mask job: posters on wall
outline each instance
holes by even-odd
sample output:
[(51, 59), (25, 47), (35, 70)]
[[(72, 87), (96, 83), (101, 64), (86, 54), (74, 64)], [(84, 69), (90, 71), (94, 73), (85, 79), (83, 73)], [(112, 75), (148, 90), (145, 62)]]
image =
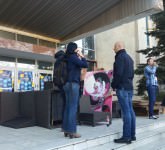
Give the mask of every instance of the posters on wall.
[(52, 75), (51, 74), (41, 73), (40, 76), (40, 90), (44, 90), (44, 86), (45, 82), (52, 81)]
[(34, 89), (33, 73), (32, 71), (31, 71), (18, 71), (18, 90), (21, 91), (33, 91)]
[(13, 88), (13, 82), (12, 75), (12, 71), (8, 70), (0, 70), (0, 92), (12, 92)]
[(111, 69), (110, 71), (99, 71), (87, 72), (85, 76), (84, 83), (84, 89), (83, 94), (89, 96), (90, 96), (90, 102), (91, 108), (93, 111), (102, 112), (111, 112), (112, 110), (112, 103), (111, 86), (111, 82), (113, 73)]

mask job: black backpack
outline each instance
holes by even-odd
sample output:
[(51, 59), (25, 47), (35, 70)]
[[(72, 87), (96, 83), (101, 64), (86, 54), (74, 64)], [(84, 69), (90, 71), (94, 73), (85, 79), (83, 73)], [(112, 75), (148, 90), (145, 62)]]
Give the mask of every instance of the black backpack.
[(65, 84), (67, 80), (68, 75), (67, 70), (67, 62), (64, 57), (63, 59), (62, 59), (58, 60), (55, 62), (54, 68), (53, 81), (53, 82), (55, 86), (61, 86), (65, 85)]

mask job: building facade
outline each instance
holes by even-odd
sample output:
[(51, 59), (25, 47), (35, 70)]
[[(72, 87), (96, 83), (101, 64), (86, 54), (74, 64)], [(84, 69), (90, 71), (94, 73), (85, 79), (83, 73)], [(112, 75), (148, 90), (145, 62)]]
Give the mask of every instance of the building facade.
[(148, 30), (152, 30), (154, 27), (154, 25), (152, 21), (147, 17), (122, 25), (117, 27), (95, 35), (95, 41), (96, 57), (97, 63), (99, 68), (111, 69), (113, 67), (114, 57), (115, 55), (113, 51), (113, 47), (115, 42), (118, 41), (124, 41), (126, 48), (127, 51), (133, 59), (135, 64), (135, 68), (138, 64), (142, 63), (146, 63), (146, 59), (145, 56), (136, 52), (138, 50), (144, 49), (148, 47), (151, 47), (157, 44), (157, 40), (153, 38), (148, 36), (145, 34)]

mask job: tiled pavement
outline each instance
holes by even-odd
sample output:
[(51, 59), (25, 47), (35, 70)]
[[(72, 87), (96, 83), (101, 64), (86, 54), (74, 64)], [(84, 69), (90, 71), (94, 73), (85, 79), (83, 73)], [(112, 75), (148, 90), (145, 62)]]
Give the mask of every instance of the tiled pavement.
[[(31, 127), (19, 129), (14, 129), (2, 126), (0, 126), (0, 150), (58, 150), (56, 149), (63, 150), (73, 150), (92, 149), (91, 147), (97, 146), (108, 143), (108, 142), (113, 140), (113, 138), (119, 137), (121, 133), (122, 127), (122, 120), (120, 119), (113, 119), (112, 123), (113, 124), (108, 127), (104, 124), (100, 123), (95, 127), (84, 125), (78, 126), (78, 130), (82, 137), (78, 139), (73, 139), (65, 138), (62, 133), (60, 128), (50, 129), (43, 128), (35, 126), (36, 127)], [(163, 127), (165, 124), (164, 119), (165, 121), (165, 116), (163, 115), (162, 114), (158, 120), (150, 120), (146, 117), (137, 117), (137, 132), (141, 132), (142, 129), (143, 131), (143, 127), (148, 128), (146, 127), (154, 126), (160, 122), (163, 122), (160, 127)]]

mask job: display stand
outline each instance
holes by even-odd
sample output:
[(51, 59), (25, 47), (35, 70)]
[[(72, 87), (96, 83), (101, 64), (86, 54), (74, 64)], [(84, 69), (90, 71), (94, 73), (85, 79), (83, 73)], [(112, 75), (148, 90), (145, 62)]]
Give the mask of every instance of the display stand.
[[(78, 119), (79, 117), (79, 122), (80, 124), (84, 123), (89, 124), (93, 126), (97, 125), (96, 124), (96, 123), (101, 122), (106, 122), (107, 125), (110, 125), (112, 122), (112, 116), (111, 112), (97, 112), (92, 110), (90, 104), (90, 97), (88, 96), (82, 96), (82, 98), (80, 100), (80, 111), (78, 117), (79, 115)], [(110, 119), (108, 120), (107, 121), (107, 116)]]
[(64, 105), (62, 104), (61, 103), (62, 99), (60, 96), (59, 91), (49, 90), (45, 90), (43, 91), (20, 92), (12, 92), (14, 93), (8, 92), (4, 92), (0, 93), (0, 124), (6, 126), (14, 128), (20, 128), (32, 126), (36, 125), (39, 126), (47, 128), (52, 128), (52, 126), (51, 122), (57, 120), (62, 120), (62, 107), (58, 107)]

